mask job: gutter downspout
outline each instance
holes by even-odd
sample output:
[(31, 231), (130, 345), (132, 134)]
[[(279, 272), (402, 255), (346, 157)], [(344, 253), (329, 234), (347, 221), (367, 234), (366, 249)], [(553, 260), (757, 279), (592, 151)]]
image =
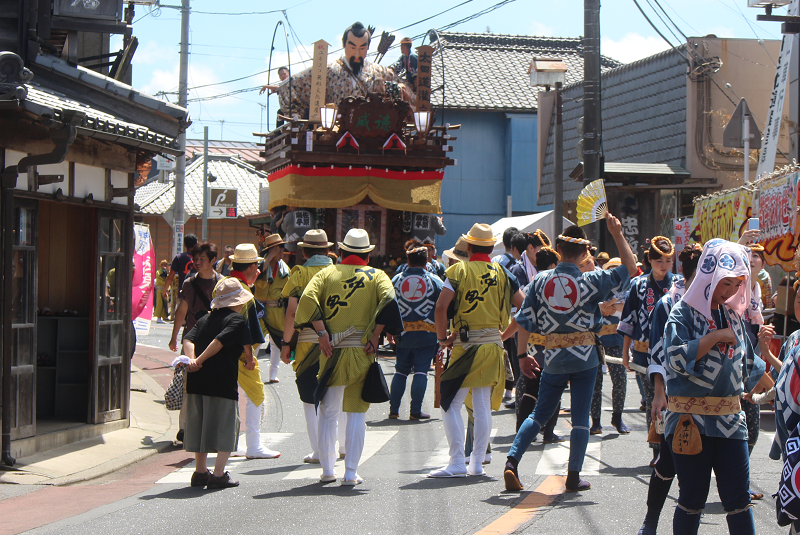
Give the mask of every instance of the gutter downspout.
[(12, 262), (14, 214), (14, 192), (19, 174), (27, 172), (28, 168), (40, 165), (54, 164), (63, 162), (77, 134), (77, 129), (73, 122), (80, 122), (80, 113), (67, 117), (68, 123), (50, 131), (50, 137), (55, 145), (54, 149), (49, 153), (23, 157), (16, 166), (8, 166), (0, 173), (3, 214), (1, 222), (2, 247), (3, 253), (2, 258), (2, 389), (2, 439), (0, 445), (2, 451), (1, 462), (10, 468), (15, 464), (16, 460), (11, 454), (11, 424), (13, 415), (11, 413), (11, 396), (12, 324), (11, 320)]

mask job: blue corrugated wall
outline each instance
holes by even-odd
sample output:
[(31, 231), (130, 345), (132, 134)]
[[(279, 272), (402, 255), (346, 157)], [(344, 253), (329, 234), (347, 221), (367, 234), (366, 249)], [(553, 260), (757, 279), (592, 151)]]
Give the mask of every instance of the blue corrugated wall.
[(457, 159), (457, 165), (446, 168), (441, 195), (444, 223), (447, 228), (447, 235), (437, 238), (438, 254), (454, 245), (460, 235), (466, 233), (475, 222), (491, 223), (506, 215), (507, 195), (513, 195), (513, 212), (539, 212), (550, 208), (537, 206), (536, 185), (537, 151), (536, 114), (508, 114), (500, 112), (485, 112), (462, 110), (446, 110), (445, 121), (451, 124), (462, 124), (461, 128), (450, 133), (459, 139), (452, 142), (453, 147), (452, 158)]

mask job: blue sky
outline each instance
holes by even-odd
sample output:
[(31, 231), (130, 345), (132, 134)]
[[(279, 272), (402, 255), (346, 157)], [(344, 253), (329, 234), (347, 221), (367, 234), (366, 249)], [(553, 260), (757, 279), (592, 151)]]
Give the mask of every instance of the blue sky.
[[(296, 73), (303, 68), (300, 59), (309, 67), (310, 44), (322, 38), (331, 44), (331, 51), (340, 47), (342, 30), (355, 21), (376, 26), (378, 33), (403, 27), (446, 10), (450, 11), (395, 33), (397, 44), (401, 37), (421, 34), (431, 28), (440, 28), (498, 4), (499, 0), (456, 0), (377, 2), (333, 2), (329, 0), (239, 0), (223, 2), (216, 0), (191, 0), (189, 98), (204, 98), (262, 85), (267, 82), (267, 73), (250, 76), (267, 69), (273, 31), (278, 20), (285, 22), (278, 30), (273, 56), (271, 80), (277, 80), (276, 68), (288, 62), (285, 32), (290, 26), (288, 51)], [(140, 42), (133, 62), (133, 86), (150, 94), (177, 91), (180, 32), (180, 11), (164, 7), (154, 11), (145, 6), (137, 6), (133, 29)], [(455, 27), (450, 31), (573, 37), (583, 35), (583, 0), (517, 0), (509, 2), (493, 11)], [(747, 7), (747, 0), (659, 0), (667, 14), (688, 37), (715, 33), (718, 37), (780, 39), (780, 23), (763, 23), (754, 20), (763, 10)], [(211, 139), (254, 141), (252, 132), (266, 129), (265, 98), (256, 91), (246, 91), (229, 97), (189, 103), (193, 123), (187, 137), (202, 138), (203, 126), (208, 126)], [(641, 16), (633, 0), (605, 0), (601, 8), (601, 50), (604, 55), (626, 62), (649, 56), (669, 47)], [(674, 44), (679, 42), (655, 14), (656, 0), (637, 0), (651, 19)], [(385, 65), (395, 60), (399, 52), (393, 49), (381, 63)], [(269, 102), (272, 127), (277, 104), (274, 95)], [(180, 0), (161, 0), (163, 4), (180, 5)], [(117, 37), (112, 43), (112, 49), (119, 49), (121, 40)], [(202, 13), (247, 13), (239, 16)], [(242, 77), (248, 78), (230, 83), (218, 83)], [(177, 94), (168, 94), (169, 101), (176, 102)], [(252, 14), (273, 10), (277, 13)]]

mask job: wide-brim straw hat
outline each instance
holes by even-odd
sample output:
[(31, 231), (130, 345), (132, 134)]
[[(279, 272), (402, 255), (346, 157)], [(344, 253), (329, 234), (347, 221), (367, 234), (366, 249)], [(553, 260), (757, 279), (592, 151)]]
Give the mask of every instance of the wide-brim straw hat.
[(241, 305), (245, 304), (253, 298), (252, 294), (248, 291), (244, 290), (237, 278), (227, 277), (218, 282), (214, 289), (215, 298), (211, 301), (210, 305), (211, 309), (216, 309)]
[(254, 263), (263, 260), (263, 257), (258, 256), (258, 252), (254, 244), (240, 244), (235, 247), (234, 255), (230, 259), (236, 263)]
[(467, 243), (462, 236), (457, 241), (454, 247), (443, 252), (443, 255), (453, 260), (458, 261), (465, 261), (469, 260), (469, 253), (467, 247)]
[(285, 244), (285, 242), (279, 234), (275, 233), (266, 237), (264, 241), (261, 245), (261, 250), (264, 251), (270, 248), (278, 245)]
[(609, 261), (610, 257), (608, 253), (606, 252), (601, 252), (597, 255), (596, 259), (599, 260), (604, 260)]
[(332, 247), (333, 243), (328, 241), (327, 235), (325, 231), (320, 229), (311, 229), (304, 234), (303, 241), (297, 243), (298, 246), (305, 248), (316, 248), (323, 249)]
[(375, 247), (375, 245), (370, 245), (369, 235), (365, 230), (355, 228), (348, 231), (343, 241), (344, 242), (338, 242), (339, 249), (350, 252), (357, 253), (366, 253), (372, 251)]
[(621, 259), (619, 257), (615, 257), (608, 260), (603, 267), (603, 269), (609, 270), (619, 266), (622, 265)]
[(490, 225), (481, 223), (475, 223), (467, 234), (461, 237), (469, 244), (480, 246), (494, 246), (498, 239), (494, 237)]

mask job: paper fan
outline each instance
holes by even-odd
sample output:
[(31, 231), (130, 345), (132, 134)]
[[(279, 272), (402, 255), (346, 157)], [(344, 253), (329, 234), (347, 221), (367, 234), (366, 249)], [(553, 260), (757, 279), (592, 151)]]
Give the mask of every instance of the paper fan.
[(583, 226), (602, 219), (608, 211), (606, 193), (604, 187), (604, 182), (601, 178), (588, 184), (581, 192), (577, 201), (577, 207), (578, 225)]

